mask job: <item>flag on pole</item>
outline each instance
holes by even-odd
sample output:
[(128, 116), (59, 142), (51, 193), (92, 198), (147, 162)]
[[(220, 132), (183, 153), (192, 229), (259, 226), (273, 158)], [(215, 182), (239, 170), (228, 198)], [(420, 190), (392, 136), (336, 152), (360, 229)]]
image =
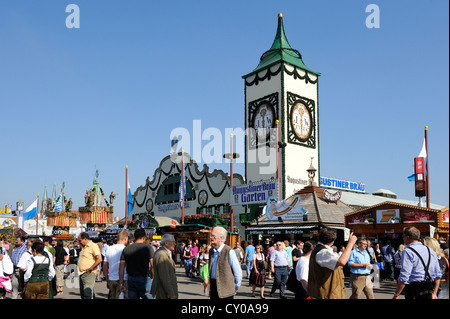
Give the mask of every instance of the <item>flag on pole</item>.
[(130, 184), (128, 178), (127, 181), (127, 215), (128, 217), (133, 209), (133, 200), (131, 190)]
[[(182, 172), (180, 177), (179, 194), (179, 199), (180, 203), (183, 203), (185, 198), (186, 192), (186, 183), (183, 181), (185, 181), (184, 166), (184, 162), (183, 165)], [(182, 190), (184, 184), (184, 193)]]
[(63, 211), (62, 196), (63, 195), (59, 196), (57, 201), (55, 205), (54, 212), (61, 212)]
[(23, 219), (25, 220), (29, 220), (35, 218), (37, 215), (37, 200), (38, 202), (37, 198), (25, 211), (23, 215)]
[[(426, 143), (425, 138), (423, 144), (421, 151), (417, 157), (423, 157), (425, 162), (425, 168), (426, 168), (427, 156), (426, 147)], [(412, 175), (408, 176), (408, 180), (411, 181), (415, 181), (415, 174), (413, 173)], [(427, 173), (425, 169), (425, 175), (426, 177)]]
[(186, 193), (186, 186), (184, 182), (184, 192), (182, 192), (183, 182), (183, 177), (180, 178), (179, 195), (179, 199), (180, 203), (184, 202), (184, 200)]
[(425, 138), (423, 144), (421, 151), (418, 156), (418, 157), (422, 157), (426, 159), (427, 157), (426, 147), (426, 143)]

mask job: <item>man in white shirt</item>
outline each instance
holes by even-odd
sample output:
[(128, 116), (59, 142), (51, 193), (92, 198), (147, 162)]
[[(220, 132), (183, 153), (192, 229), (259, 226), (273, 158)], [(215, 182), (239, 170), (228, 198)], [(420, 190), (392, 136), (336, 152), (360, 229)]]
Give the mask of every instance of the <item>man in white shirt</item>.
[(53, 265), (52, 254), (46, 252), (46, 247), (42, 241), (35, 241), (31, 247), (33, 256), (27, 260), (25, 268), (24, 279), (26, 285), (24, 299), (53, 299), (53, 293), (50, 291), (51, 287), (49, 283), (55, 276), (55, 269)]
[(22, 254), (17, 265), (17, 267), (19, 268), (20, 280), (22, 281), (22, 285), (23, 287), (24, 279), (24, 275), (26, 268), (28, 260), (30, 260), (32, 256), (32, 249), (31, 251), (32, 244), (34, 240), (30, 238), (28, 238), (26, 242), (27, 242), (27, 248), (28, 248), (26, 252)]
[(353, 247), (356, 242), (357, 238), (353, 233), (350, 234), (348, 242), (344, 251), (340, 256), (336, 253), (333, 252), (332, 246), (337, 237), (336, 230), (329, 228), (325, 228), (319, 231), (319, 242), (311, 254), (310, 261), (308, 279), (308, 292), (312, 298), (319, 299), (345, 299), (344, 282), (342, 268), (347, 262)]
[[(120, 258), (123, 250), (128, 243), (128, 233), (125, 229), (118, 233), (118, 241), (115, 245), (108, 247), (108, 248), (105, 254), (105, 259), (103, 265), (103, 273), (106, 279), (107, 283), (107, 287), (110, 291), (109, 299), (119, 299), (120, 291), (119, 272)], [(125, 268), (124, 273), (124, 285), (126, 288), (128, 277)], [(127, 293), (128, 289), (126, 289), (124, 293), (125, 300), (127, 298)]]

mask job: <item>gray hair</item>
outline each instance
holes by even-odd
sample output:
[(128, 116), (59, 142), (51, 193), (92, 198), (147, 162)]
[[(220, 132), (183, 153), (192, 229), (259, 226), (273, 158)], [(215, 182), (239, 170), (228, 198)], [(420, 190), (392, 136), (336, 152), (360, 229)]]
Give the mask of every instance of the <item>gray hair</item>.
[(225, 242), (227, 237), (227, 230), (225, 228), (218, 226), (214, 227), (214, 229), (217, 229), (219, 231), (220, 237), (221, 238), (223, 242)]
[(160, 244), (165, 246), (165, 243), (168, 241), (173, 241), (175, 240), (174, 235), (170, 234), (164, 234), (161, 238), (160, 242), (162, 243)]

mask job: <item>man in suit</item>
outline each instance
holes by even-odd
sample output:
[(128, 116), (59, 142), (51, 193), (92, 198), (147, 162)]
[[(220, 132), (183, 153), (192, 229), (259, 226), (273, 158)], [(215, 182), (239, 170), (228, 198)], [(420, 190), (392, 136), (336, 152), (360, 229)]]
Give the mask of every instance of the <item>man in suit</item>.
[(176, 242), (173, 235), (169, 234), (164, 234), (161, 239), (161, 247), (155, 252), (153, 265), (154, 267), (154, 278), (151, 289), (151, 293), (155, 299), (178, 299), (178, 292), (176, 274), (176, 268), (175, 263), (172, 258), (172, 252), (175, 250)]

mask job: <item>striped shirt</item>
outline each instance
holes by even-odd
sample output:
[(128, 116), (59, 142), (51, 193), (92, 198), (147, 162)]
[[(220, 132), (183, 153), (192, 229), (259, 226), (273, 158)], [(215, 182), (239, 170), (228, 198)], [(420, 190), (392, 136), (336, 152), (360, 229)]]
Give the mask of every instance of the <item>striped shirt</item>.
[(12, 256), (11, 254), (11, 259), (13, 263), (14, 267), (18, 267), (17, 266), (23, 253), (27, 251), (27, 244), (25, 241), (20, 247), (16, 247), (13, 251)]

